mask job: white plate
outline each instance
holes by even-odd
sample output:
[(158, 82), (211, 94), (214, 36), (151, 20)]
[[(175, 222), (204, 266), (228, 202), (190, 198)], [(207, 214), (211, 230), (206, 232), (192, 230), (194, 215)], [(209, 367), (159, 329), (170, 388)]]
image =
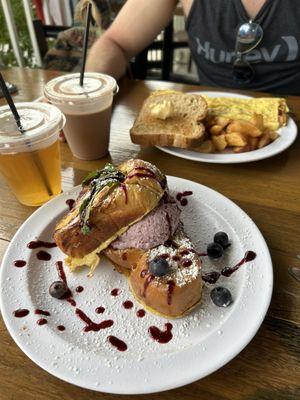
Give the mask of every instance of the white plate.
[[(181, 319), (173, 320), (173, 338), (168, 344), (159, 344), (148, 336), (148, 326), (155, 325), (162, 329), (166, 320), (147, 312), (145, 318), (137, 318), (135, 311), (141, 307), (130, 294), (125, 277), (114, 271), (110, 263), (104, 260), (97, 269), (93, 278), (88, 278), (86, 269), (74, 274), (66, 271), (69, 287), (74, 290), (78, 285), (84, 286), (84, 292), (74, 294), (78, 307), (84, 310), (93, 321), (99, 322), (105, 319), (113, 319), (115, 323), (111, 328), (96, 332), (82, 333), (84, 325), (75, 314), (75, 310), (68, 302), (53, 299), (48, 293), (49, 286), (57, 277), (54, 262), (65, 258), (58, 248), (47, 250), (53, 256), (49, 262), (38, 261), (36, 257), (37, 250), (29, 250), (25, 245), (34, 238), (50, 241), (56, 221), (67, 211), (66, 200), (79, 194), (79, 187), (59, 196), (36, 211), (19, 229), (8, 248), (1, 267), (1, 307), (5, 323), (11, 335), (20, 348), (37, 364), (50, 373), (72, 384), (98, 391), (125, 394), (151, 393), (181, 386), (202, 378), (220, 368), (238, 354), (250, 341), (263, 321), (271, 298), (273, 277), (271, 258), (266, 244), (260, 232), (254, 223), (240, 208), (222, 195), (200, 184), (170, 176), (168, 182), (172, 192), (191, 190), (194, 194), (188, 198), (188, 205), (183, 207), (182, 218), (187, 232), (194, 242), (198, 251), (204, 251), (216, 232), (222, 230), (227, 232), (233, 243), (221, 261), (212, 263), (207, 258), (203, 258), (203, 271), (233, 265), (242, 258), (246, 250), (253, 250), (258, 254), (255, 260), (243, 266), (229, 278), (222, 277), (217, 285), (224, 285), (231, 290), (234, 300), (229, 308), (218, 308), (210, 301), (209, 292), (214, 285), (205, 284), (202, 304), (189, 315)], [(120, 353), (106, 341), (107, 335), (114, 335), (127, 342), (128, 350)], [(36, 308), (50, 311), (47, 325), (37, 326), (38, 316), (33, 313)], [(13, 317), (13, 311), (20, 308), (30, 309), (30, 314), (24, 318)], [(134, 301), (134, 310), (124, 310), (122, 302), (128, 299)], [(17, 259), (27, 260), (25, 268), (16, 268), (12, 263)], [(111, 297), (110, 292), (115, 286), (123, 290), (118, 297)], [(104, 314), (97, 315), (94, 310), (98, 305), (106, 308)], [(63, 333), (56, 329), (60, 323), (67, 328)]]
[[(297, 127), (293, 119), (289, 116), (287, 126), (284, 127), (278, 130), (279, 136), (275, 141), (263, 148), (254, 151), (236, 154), (232, 153), (226, 153), (211, 154), (195, 152), (195, 151), (169, 147), (165, 147), (157, 146), (157, 148), (169, 154), (182, 158), (194, 161), (225, 164), (230, 163), (239, 163), (256, 161), (268, 158), (278, 154), (290, 147), (297, 137)], [(196, 92), (191, 92), (212, 97), (225, 97), (248, 98), (252, 97), (234, 93), (221, 92), (211, 91), (198, 91)]]

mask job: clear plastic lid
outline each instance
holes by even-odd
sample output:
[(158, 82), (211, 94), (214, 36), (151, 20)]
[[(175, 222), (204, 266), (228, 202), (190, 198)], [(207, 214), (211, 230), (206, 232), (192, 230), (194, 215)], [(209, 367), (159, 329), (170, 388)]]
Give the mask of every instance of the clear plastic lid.
[(47, 103), (29, 102), (25, 102), (23, 103), (16, 103), (15, 105), (20, 116), (20, 120), (24, 133), (21, 133), (18, 128), (14, 118), (8, 106), (4, 106), (0, 107), (0, 153), (15, 151), (23, 151), (28, 150), (29, 144), (33, 150), (37, 145), (48, 139), (55, 138), (63, 127), (65, 123), (65, 118), (61, 111), (56, 107)]
[(99, 73), (85, 72), (83, 87), (79, 83), (80, 74), (78, 73), (64, 75), (53, 79), (46, 84), (44, 91), (46, 97), (52, 102), (56, 104), (63, 103), (73, 103), (77, 104), (80, 103), (84, 104), (93, 102), (93, 100), (97, 100), (102, 97), (116, 93), (119, 88), (115, 79), (108, 75)]

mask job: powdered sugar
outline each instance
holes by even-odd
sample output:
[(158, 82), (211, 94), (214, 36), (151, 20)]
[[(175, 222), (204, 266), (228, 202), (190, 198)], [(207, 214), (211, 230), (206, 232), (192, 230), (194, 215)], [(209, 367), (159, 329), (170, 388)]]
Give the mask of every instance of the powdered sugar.
[(161, 245), (149, 251), (148, 262), (150, 262), (157, 257), (165, 255), (169, 265), (171, 268), (171, 273), (164, 277), (156, 277), (153, 281), (154, 284), (166, 283), (170, 278), (175, 282), (177, 286), (181, 287), (191, 282), (199, 276), (201, 269), (201, 262), (199, 257), (196, 253), (190, 240), (184, 233), (182, 225), (180, 226), (175, 233), (169, 246)]

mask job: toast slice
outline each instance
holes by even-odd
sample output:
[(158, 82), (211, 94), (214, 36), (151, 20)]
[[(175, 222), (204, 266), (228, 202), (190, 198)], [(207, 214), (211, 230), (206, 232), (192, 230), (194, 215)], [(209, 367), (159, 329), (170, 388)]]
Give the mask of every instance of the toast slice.
[(158, 145), (161, 146), (170, 146), (182, 148), (190, 148), (199, 146), (204, 139), (205, 128), (201, 121), (206, 117), (208, 107), (206, 101), (201, 95), (195, 94), (185, 94), (180, 92), (168, 90), (160, 90), (152, 93), (145, 101), (130, 131), (131, 138), (132, 142), (144, 146)]

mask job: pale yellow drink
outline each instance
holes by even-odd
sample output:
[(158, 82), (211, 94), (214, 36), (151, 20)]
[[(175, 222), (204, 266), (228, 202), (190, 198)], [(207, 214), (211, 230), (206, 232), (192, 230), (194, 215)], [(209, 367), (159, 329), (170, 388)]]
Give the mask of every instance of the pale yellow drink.
[(17, 103), (16, 106), (21, 117), (21, 123), (25, 131), (23, 135), (19, 132), (9, 110), (5, 107), (0, 107), (0, 172), (5, 178), (8, 184), (20, 202), (26, 205), (33, 206), (38, 206), (55, 196), (61, 192), (60, 153), (58, 138), (59, 131), (64, 126), (64, 118), (61, 112), (55, 107), (51, 105), (39, 103)]

